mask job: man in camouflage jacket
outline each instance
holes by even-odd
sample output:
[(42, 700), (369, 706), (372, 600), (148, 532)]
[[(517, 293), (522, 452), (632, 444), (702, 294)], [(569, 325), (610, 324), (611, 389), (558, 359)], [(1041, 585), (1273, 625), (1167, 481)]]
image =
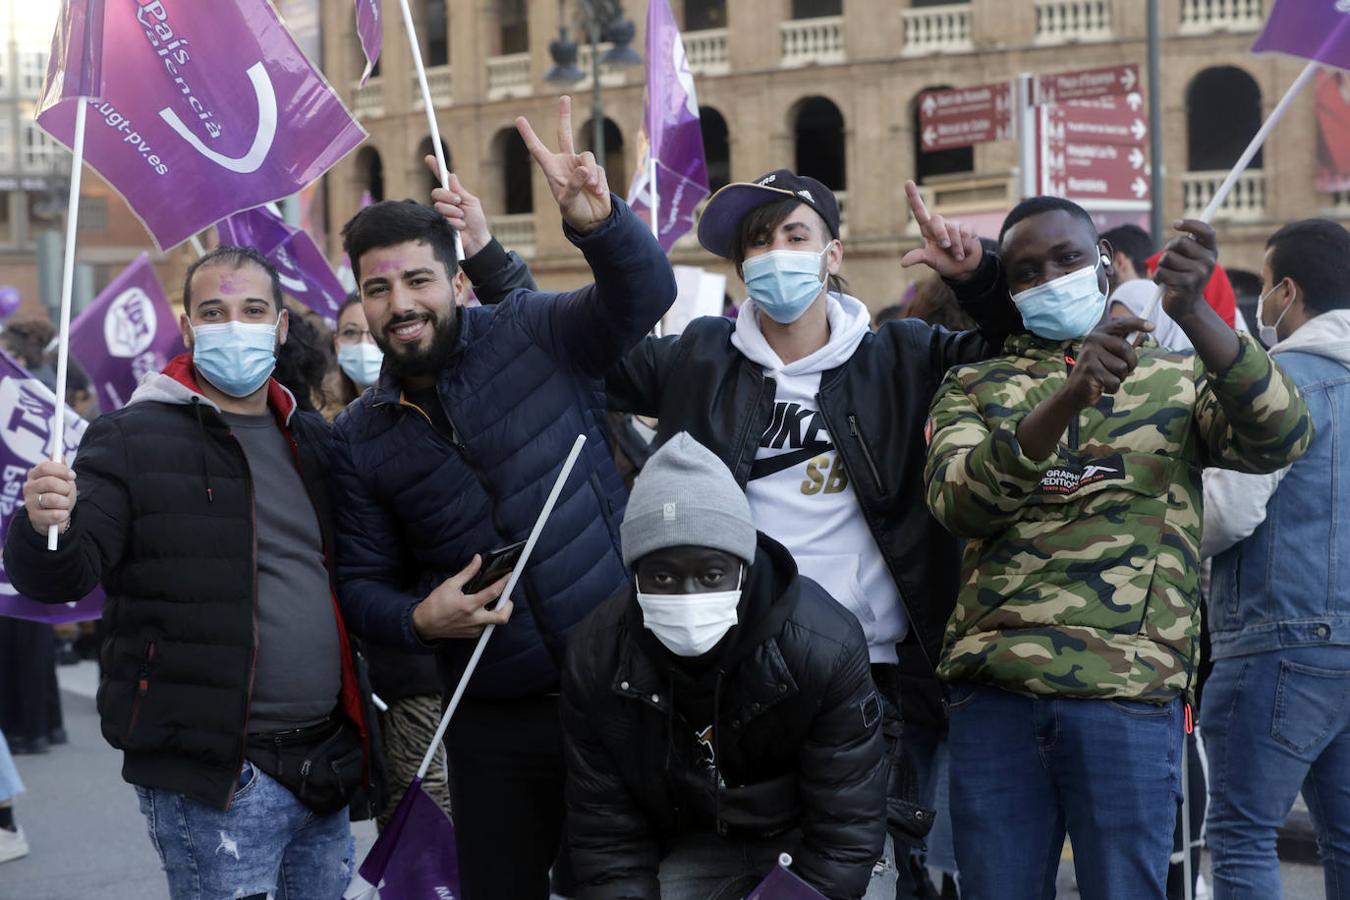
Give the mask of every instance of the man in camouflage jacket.
[(1008, 340), (1004, 357), (951, 370), (933, 402), (926, 478), (928, 503), (939, 522), (967, 540), (958, 605), (948, 624), (939, 674), (950, 684), (952, 813), (964, 897), (1051, 897), (1065, 831), (1072, 837), (1082, 896), (1163, 897), (1175, 821), (1184, 700), (1197, 659), (1199, 547), (1202, 521), (1201, 469), (1209, 465), (1263, 473), (1286, 466), (1305, 451), (1312, 437), (1311, 419), (1297, 390), (1250, 337), (1237, 337), (1204, 302), (1201, 292), (1215, 263), (1213, 231), (1198, 221), (1181, 223), (1156, 276), (1167, 291), (1163, 305), (1193, 341), (1197, 353), (1170, 353), (1144, 336), (1153, 326), (1141, 319), (1101, 320), (1112, 253), (1082, 209), (1067, 201), (1034, 197), (1008, 215), (1000, 240), (1001, 267), (985, 283), (957, 289), (1010, 292), (1029, 330)]

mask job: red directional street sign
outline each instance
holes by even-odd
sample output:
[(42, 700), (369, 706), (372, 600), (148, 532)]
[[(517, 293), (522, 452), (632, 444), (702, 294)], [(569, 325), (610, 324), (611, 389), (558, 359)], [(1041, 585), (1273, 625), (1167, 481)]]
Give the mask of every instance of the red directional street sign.
[(1138, 66), (1126, 65), (1037, 76), (1036, 82), (1036, 104), (1060, 103), (1070, 101), (1095, 99), (1111, 96), (1124, 96), (1135, 93), (1140, 84)]
[(1042, 106), (1046, 112), (1051, 136), (1059, 139), (1131, 145), (1143, 145), (1149, 134), (1147, 116), (1142, 99), (1135, 94), (1123, 98), (1106, 98)]
[(993, 141), (1011, 139), (1014, 135), (1012, 90), (1008, 81), (980, 86), (927, 92), (919, 100), (921, 145), (924, 151), (935, 151)]
[(1043, 193), (1084, 201), (1143, 204), (1151, 199), (1151, 182), (1148, 170), (1148, 158), (1142, 143), (1147, 136), (1147, 128), (1136, 124), (1131, 109), (1103, 108), (1100, 101), (1042, 107), (1039, 119), (1041, 187)]

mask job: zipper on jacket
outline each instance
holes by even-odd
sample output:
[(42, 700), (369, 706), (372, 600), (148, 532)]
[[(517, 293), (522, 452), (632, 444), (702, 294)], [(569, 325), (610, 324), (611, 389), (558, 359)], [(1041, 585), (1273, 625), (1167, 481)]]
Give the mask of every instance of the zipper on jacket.
[(129, 741), (136, 727), (143, 699), (148, 694), (149, 675), (155, 656), (155, 643), (152, 639), (147, 644), (143, 660), (137, 675), (137, 683), (125, 739)]
[[(847, 417), (850, 433), (860, 447), (862, 454), (879, 492), (884, 494), (885, 490), (878, 468), (858, 426), (856, 414), (850, 412)], [(818, 406), (821, 405), (818, 397)]]
[[(1081, 413), (1077, 413), (1071, 421), (1069, 425), (1068, 434), (1068, 443), (1071, 450), (1077, 451), (1079, 448), (1079, 420)], [(1066, 375), (1071, 375), (1076, 362), (1072, 356), (1065, 354), (1064, 359), (1066, 367)]]
[[(254, 484), (247, 462), (247, 455), (238, 439), (230, 432), (229, 437), (234, 442), (245, 462), (244, 475), (250, 510), (250, 522), (252, 541), (251, 564), (252, 574), (251, 597), (252, 609), (252, 651), (249, 662), (240, 754), (236, 772), (241, 770), (246, 758), (249, 719), (251, 714), (251, 702), (256, 672), (256, 666), (259, 649), (258, 578), (258, 553), (256, 500)], [(228, 787), (225, 809), (229, 811), (232, 806), (237, 780), (237, 776)]]
[[(739, 447), (735, 463), (732, 467), (733, 476), (744, 489), (745, 484), (741, 476), (741, 469), (748, 447), (757, 448), (764, 434), (751, 434), (743, 433), (739, 442)], [(765, 395), (765, 390), (771, 381), (761, 373), (756, 372), (760, 380), (755, 400), (755, 407), (756, 411), (762, 405)], [(750, 432), (754, 421), (754, 413), (745, 424), (745, 432)], [(770, 410), (772, 416), (772, 404)], [(753, 465), (753, 454), (751, 461)]]

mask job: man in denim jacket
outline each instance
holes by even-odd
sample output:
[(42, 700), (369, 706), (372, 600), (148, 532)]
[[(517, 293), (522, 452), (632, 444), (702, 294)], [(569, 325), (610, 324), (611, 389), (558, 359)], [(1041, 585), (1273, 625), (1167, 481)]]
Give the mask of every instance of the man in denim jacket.
[(1210, 762), (1211, 807), (1208, 834), (1214, 860), (1215, 898), (1268, 898), (1281, 896), (1276, 836), (1301, 788), (1317, 828), (1329, 898), (1350, 897), (1350, 498), (1350, 272), (1350, 232), (1335, 222), (1313, 219), (1286, 225), (1268, 240), (1258, 318), (1274, 358), (1301, 390), (1316, 425), (1309, 451), (1297, 462), (1268, 476), (1214, 470), (1206, 473), (1203, 556), (1215, 557), (1209, 607), (1215, 669), (1206, 685), (1201, 724)]

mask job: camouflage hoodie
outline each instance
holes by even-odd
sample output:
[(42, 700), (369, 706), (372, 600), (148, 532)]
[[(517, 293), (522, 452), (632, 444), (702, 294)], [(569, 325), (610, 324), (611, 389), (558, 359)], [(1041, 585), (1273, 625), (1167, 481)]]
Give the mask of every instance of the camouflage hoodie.
[(968, 680), (1026, 693), (1093, 698), (1131, 698), (1163, 702), (1188, 688), (1197, 656), (1198, 553), (1202, 523), (1201, 468), (1214, 465), (1258, 474), (1279, 469), (1304, 454), (1312, 439), (1312, 423), (1298, 390), (1250, 336), (1242, 336), (1238, 360), (1222, 375), (1209, 375), (1195, 354), (1166, 352), (1149, 340), (1121, 390), (1080, 413), (1051, 457), (1040, 463), (1023, 456), (1014, 434), (1022, 418), (1064, 383), (1082, 342), (1053, 342), (1026, 334), (1009, 338), (1006, 357), (951, 369), (933, 401), (926, 476), (928, 504), (936, 518), (956, 535), (967, 538), (958, 604), (948, 624), (939, 674), (948, 681)]

